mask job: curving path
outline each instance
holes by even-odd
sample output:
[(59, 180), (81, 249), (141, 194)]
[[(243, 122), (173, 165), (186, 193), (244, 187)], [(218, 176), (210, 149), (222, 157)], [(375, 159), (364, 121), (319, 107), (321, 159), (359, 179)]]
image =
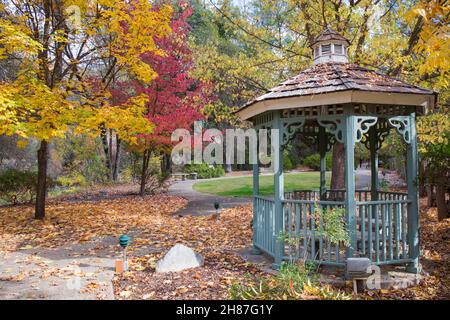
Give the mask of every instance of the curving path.
[[(183, 197), (188, 200), (188, 205), (174, 214), (179, 215), (207, 215), (215, 213), (214, 204), (216, 201), (220, 203), (220, 208), (229, 208), (251, 203), (252, 199), (249, 197), (224, 197), (203, 193), (193, 190), (193, 186), (196, 182), (203, 181), (208, 181), (205, 179), (200, 180), (189, 180), (177, 182), (171, 185), (169, 189), (169, 194)], [(226, 178), (217, 178), (220, 179), (228, 179)], [(207, 179), (211, 181), (215, 179)]]

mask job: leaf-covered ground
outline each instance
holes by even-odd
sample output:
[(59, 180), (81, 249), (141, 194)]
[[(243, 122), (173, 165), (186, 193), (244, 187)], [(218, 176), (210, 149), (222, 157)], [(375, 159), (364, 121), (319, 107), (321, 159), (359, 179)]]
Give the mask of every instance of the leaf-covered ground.
[[(132, 243), (129, 250), (130, 271), (120, 275), (116, 275), (113, 282), (116, 299), (220, 299), (227, 298), (231, 283), (243, 281), (248, 274), (268, 276), (254, 265), (244, 260), (237, 252), (251, 246), (251, 206), (246, 206), (223, 210), (219, 216), (178, 216), (172, 214), (187, 204), (184, 198), (160, 195), (149, 197), (126, 197), (108, 200), (71, 202), (55, 201), (48, 206), (47, 216), (44, 221), (33, 220), (33, 208), (28, 206), (6, 207), (0, 208), (0, 252), (24, 251), (33, 248), (56, 248), (77, 242), (88, 243), (104, 236), (117, 236), (123, 233), (133, 234)], [(430, 275), (421, 285), (404, 290), (372, 292), (370, 296), (360, 296), (360, 298), (391, 299), (436, 299), (449, 298), (450, 221), (437, 222), (435, 209), (425, 210), (423, 207), (421, 219), (422, 261), (424, 268)], [(154, 270), (156, 262), (176, 243), (183, 243), (204, 256), (206, 262), (203, 267), (176, 273), (155, 274)], [(113, 251), (118, 255), (119, 251), (116, 246)]]
[(55, 248), (72, 242), (89, 241), (95, 237), (111, 235), (116, 236), (134, 229), (145, 227), (149, 225), (163, 225), (166, 218), (172, 213), (186, 205), (186, 200), (180, 197), (164, 196), (156, 196), (152, 197), (132, 197), (109, 200), (70, 202), (55, 201), (49, 204), (46, 209), (46, 217), (43, 221), (34, 219), (34, 206), (13, 206), (0, 208), (0, 251), (13, 251), (32, 247)]
[[(118, 298), (139, 299), (227, 299), (229, 286), (235, 281), (239, 281), (245, 278), (247, 274), (258, 275), (262, 273), (257, 267), (241, 258), (237, 251), (250, 247), (252, 238), (251, 225), (252, 214), (250, 205), (225, 210), (218, 216), (201, 216), (167, 217), (164, 225), (147, 226), (136, 241), (141, 242), (151, 241), (159, 234), (166, 238), (160, 247), (164, 250), (133, 259), (131, 263), (131, 271), (116, 277), (114, 282)], [(188, 270), (183, 272), (158, 274), (154, 272), (156, 261), (160, 259), (170, 247), (179, 242), (189, 246), (206, 258), (204, 267)]]

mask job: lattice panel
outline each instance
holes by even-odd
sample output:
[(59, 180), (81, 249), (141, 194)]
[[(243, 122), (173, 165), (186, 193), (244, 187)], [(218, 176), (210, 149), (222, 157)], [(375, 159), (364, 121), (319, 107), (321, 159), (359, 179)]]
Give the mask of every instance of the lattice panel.
[(271, 112), (267, 112), (265, 113), (254, 117), (252, 121), (253, 125), (256, 126), (266, 125), (271, 123), (273, 119), (273, 113)]

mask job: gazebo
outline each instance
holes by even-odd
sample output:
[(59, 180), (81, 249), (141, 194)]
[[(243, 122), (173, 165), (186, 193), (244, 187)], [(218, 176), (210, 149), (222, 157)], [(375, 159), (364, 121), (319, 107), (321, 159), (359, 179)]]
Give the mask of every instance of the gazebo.
[[(273, 150), (272, 160), (276, 169), (274, 175), (275, 192), (272, 198), (259, 195), (259, 168), (257, 163), (253, 168), (254, 197), (253, 206), (253, 245), (255, 250), (264, 252), (274, 258), (273, 268), (278, 268), (283, 260), (294, 257), (316, 262), (324, 265), (343, 266), (348, 257), (367, 257), (376, 265), (398, 264), (406, 266), (408, 272), (419, 273), (419, 221), (418, 190), (416, 184), (418, 169), (416, 118), (434, 107), (437, 97), (435, 92), (415, 86), (348, 62), (347, 52), (349, 40), (327, 27), (315, 40), (312, 47), (314, 65), (246, 104), (236, 112), (241, 119), (251, 121), (255, 129), (279, 129), (277, 148)], [(316, 141), (320, 155), (320, 189), (284, 192), (282, 154), (283, 149), (296, 134), (306, 135)], [(407, 147), (406, 161), (407, 193), (380, 190), (378, 178), (378, 151), (385, 138), (393, 130), (397, 130)], [(345, 153), (345, 190), (326, 190), (326, 154), (336, 142), (344, 143)], [(350, 245), (340, 242), (334, 243), (320, 232), (323, 224), (320, 211), (338, 208), (345, 211), (346, 230), (349, 234)], [(360, 141), (370, 150), (371, 164), (371, 190), (355, 190), (354, 147)], [(296, 237), (298, 243), (293, 254), (280, 234)]]

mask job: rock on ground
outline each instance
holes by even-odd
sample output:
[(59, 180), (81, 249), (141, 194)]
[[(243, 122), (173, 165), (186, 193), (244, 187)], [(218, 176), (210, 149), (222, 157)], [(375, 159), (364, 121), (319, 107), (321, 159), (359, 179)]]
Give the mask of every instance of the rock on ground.
[(204, 260), (202, 256), (196, 253), (190, 248), (181, 244), (177, 244), (171, 248), (165, 256), (160, 260), (158, 262), (156, 266), (156, 273), (171, 272), (176, 272), (191, 268), (194, 268), (202, 266), (204, 262)]

